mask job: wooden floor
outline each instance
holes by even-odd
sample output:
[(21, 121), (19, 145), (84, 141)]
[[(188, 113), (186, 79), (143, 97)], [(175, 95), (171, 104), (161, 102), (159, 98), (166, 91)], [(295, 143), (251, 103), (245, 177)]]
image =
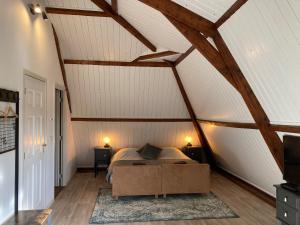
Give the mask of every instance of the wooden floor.
[[(212, 174), (212, 192), (231, 207), (241, 218), (229, 219), (221, 219), (178, 221), (161, 221), (155, 222), (133, 223), (136, 225), (144, 224), (151, 225), (227, 225), (231, 224), (236, 225), (275, 225), (275, 208), (274, 208), (233, 183), (226, 178), (216, 173)], [(97, 194), (100, 187), (106, 187), (110, 186), (104, 181), (104, 173), (102, 173), (95, 179), (92, 173), (77, 173), (67, 187), (66, 187), (60, 192), (52, 206), (53, 212), (53, 225), (87, 225), (91, 214), (93, 210)]]

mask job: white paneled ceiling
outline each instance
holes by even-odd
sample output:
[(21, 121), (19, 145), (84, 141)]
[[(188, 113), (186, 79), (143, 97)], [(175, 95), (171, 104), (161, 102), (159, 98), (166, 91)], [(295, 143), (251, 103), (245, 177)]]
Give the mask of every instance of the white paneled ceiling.
[(89, 10), (102, 11), (90, 0), (43, 0), (44, 5), (51, 7), (63, 8), (76, 9)]
[(276, 0), (272, 1), (266, 0), (250, 0), (242, 8), (221, 27), (220, 31), (239, 65), (267, 114), (271, 122), (285, 124), (300, 124), (300, 102), (299, 98), (300, 94), (300, 30), (300, 1), (288, 0), (289, 1)]
[(216, 22), (230, 7), (234, 4), (236, 0), (172, 0), (175, 2), (188, 9), (213, 22)]
[(178, 87), (171, 69), (167, 68), (124, 67), (103, 66), (81, 65), (65, 65), (73, 109), (73, 117), (96, 117), (134, 118), (190, 118)]
[(131, 34), (111, 18), (88, 17), (82, 16), (60, 15), (49, 14), (49, 18), (53, 24), (60, 39), (63, 56), (64, 58), (73, 59), (101, 60), (122, 61), (132, 61), (148, 49), (144, 45)]
[(198, 118), (210, 120), (246, 122), (253, 122), (253, 119), (242, 98), (238, 92), (233, 87), (197, 50), (194, 50), (186, 59), (177, 66), (178, 71), (194, 110)]
[(186, 51), (191, 45), (176, 29), (161, 13), (150, 7), (136, 0), (118, 0), (118, 10), (121, 15), (144, 35), (159, 48), (162, 48), (182, 53)]

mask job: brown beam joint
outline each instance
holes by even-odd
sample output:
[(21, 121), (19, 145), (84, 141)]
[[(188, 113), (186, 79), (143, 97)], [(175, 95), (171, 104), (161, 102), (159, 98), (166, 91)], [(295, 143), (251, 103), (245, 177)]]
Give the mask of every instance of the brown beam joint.
[(210, 37), (214, 36), (215, 30), (215, 24), (210, 21), (191, 11), (172, 1), (168, 0), (138, 0), (141, 2), (159, 11), (165, 15), (180, 22), (184, 23), (190, 27)]

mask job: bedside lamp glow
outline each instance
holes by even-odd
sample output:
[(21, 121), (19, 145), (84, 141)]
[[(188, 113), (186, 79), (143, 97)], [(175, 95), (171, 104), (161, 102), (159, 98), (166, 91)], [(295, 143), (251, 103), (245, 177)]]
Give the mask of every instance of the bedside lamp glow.
[(110, 138), (109, 137), (105, 137), (103, 140), (105, 145), (104, 146), (105, 148), (109, 148), (110, 147), (109, 143), (110, 145)]
[(185, 141), (187, 142), (187, 146), (190, 146), (188, 147), (192, 146), (191, 141), (192, 143), (192, 137), (188, 136), (186, 136)]

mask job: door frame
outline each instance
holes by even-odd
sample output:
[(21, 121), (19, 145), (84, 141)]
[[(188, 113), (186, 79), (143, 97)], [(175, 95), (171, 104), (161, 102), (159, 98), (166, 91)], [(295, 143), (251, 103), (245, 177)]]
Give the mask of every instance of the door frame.
[[(61, 137), (60, 150), (60, 161), (59, 159), (60, 173), (59, 185), (58, 187), (63, 187), (64, 182), (63, 169), (64, 163), (63, 165), (64, 159), (64, 148), (63, 144), (64, 136), (64, 89), (63, 87), (59, 85), (55, 85), (55, 108), (56, 106), (56, 90), (60, 91), (60, 97), (62, 100), (60, 103), (60, 132), (62, 139)], [(54, 129), (56, 132), (56, 111), (55, 109), (55, 125)], [(56, 134), (55, 132), (54, 138), (55, 148), (56, 148)], [(56, 174), (56, 164), (54, 161), (54, 171)], [(57, 187), (54, 182), (54, 188)], [(56, 154), (55, 156), (55, 161), (56, 159)], [(55, 150), (55, 155), (56, 153), (56, 149)]]
[[(24, 187), (24, 153), (25, 145), (23, 137), (25, 132), (25, 122), (24, 118), (25, 112), (25, 82), (26, 76), (33, 78), (45, 83), (45, 129), (44, 133), (46, 142), (48, 142), (48, 128), (47, 130), (48, 124), (47, 125), (48, 117), (47, 115), (48, 109), (47, 105), (48, 101), (48, 83), (47, 79), (43, 77), (38, 74), (26, 69), (23, 70), (22, 87), (21, 95), (22, 97), (21, 101), (22, 115), (23, 113), (20, 124), (22, 124), (20, 131), (23, 133), (19, 136), (22, 136), (22, 138), (19, 142), (22, 147), (19, 156), (19, 165), (20, 163), (19, 170), (19, 185), (19, 194), (20, 192), (22, 196), (23, 197), (19, 198), (19, 207), (20, 205), (22, 210), (24, 205), (23, 203)], [(44, 200), (46, 200), (46, 195), (45, 193)], [(47, 173), (47, 167), (46, 169), (45, 167), (46, 171)], [(45, 148), (48, 148), (48, 144), (47, 147)]]

